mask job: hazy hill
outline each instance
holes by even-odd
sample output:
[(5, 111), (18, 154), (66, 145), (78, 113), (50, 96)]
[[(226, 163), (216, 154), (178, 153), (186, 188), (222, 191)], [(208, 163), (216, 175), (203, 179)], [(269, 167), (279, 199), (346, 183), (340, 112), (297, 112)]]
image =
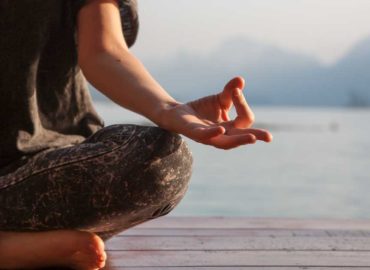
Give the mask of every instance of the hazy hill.
[(347, 98), (346, 101), (348, 101), (350, 105), (357, 106), (365, 105), (370, 106), (370, 38), (369, 38), (357, 44), (346, 57), (340, 60), (331, 70), (331, 81), (333, 81), (334, 88), (333, 90), (338, 89), (337, 91), (342, 93), (343, 96)]
[[(223, 44), (216, 50), (206, 55), (198, 55), (185, 52), (181, 52), (169, 59), (145, 63), (156, 79), (173, 95), (182, 101), (208, 94), (220, 89), (228, 79), (235, 75), (243, 75), (247, 80), (247, 93), (250, 103), (268, 105), (339, 106), (357, 106), (370, 105), (370, 39), (365, 40), (355, 46), (350, 53), (330, 68), (323, 66), (313, 58), (274, 47), (245, 39), (234, 39)], [(93, 95), (95, 99), (101, 99), (94, 91)]]

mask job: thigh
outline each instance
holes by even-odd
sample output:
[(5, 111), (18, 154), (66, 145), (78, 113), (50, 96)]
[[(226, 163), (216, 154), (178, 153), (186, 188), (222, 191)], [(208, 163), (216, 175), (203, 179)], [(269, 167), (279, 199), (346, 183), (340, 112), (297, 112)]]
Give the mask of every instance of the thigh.
[(142, 222), (174, 207), (185, 192), (190, 175), (191, 157), (187, 148), (179, 136), (155, 127), (144, 127), (133, 125), (113, 125), (99, 131), (79, 145), (46, 151), (38, 154), (29, 159), (22, 167), (6, 177), (0, 178), (0, 230), (34, 231), (66, 228), (96, 231), (114, 231), (121, 230)]

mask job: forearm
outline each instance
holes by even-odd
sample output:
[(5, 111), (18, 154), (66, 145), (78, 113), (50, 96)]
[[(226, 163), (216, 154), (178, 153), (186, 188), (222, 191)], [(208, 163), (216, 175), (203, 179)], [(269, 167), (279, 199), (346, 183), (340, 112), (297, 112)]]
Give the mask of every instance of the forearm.
[(123, 49), (116, 52), (102, 51), (87, 59), (79, 62), (85, 76), (90, 83), (96, 88), (112, 100), (121, 106), (140, 114), (146, 117), (158, 125), (163, 127), (163, 112), (169, 107), (177, 103), (152, 77), (139, 60), (127, 50)]

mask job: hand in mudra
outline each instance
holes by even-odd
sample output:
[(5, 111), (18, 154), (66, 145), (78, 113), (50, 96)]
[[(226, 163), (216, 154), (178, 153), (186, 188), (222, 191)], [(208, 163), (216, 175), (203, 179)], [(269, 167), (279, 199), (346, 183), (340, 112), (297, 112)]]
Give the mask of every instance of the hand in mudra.
[[(254, 115), (247, 103), (242, 92), (245, 84), (243, 78), (237, 77), (228, 82), (223, 91), (217, 94), (204, 97), (187, 103), (174, 106), (168, 112), (167, 117), (168, 129), (186, 136), (198, 142), (224, 149), (229, 149), (237, 147), (241, 145), (252, 144), (259, 140), (269, 142), (272, 140), (272, 136), (268, 131), (250, 128), (254, 121)], [(236, 119), (230, 120), (228, 113), (234, 104), (237, 114)]]

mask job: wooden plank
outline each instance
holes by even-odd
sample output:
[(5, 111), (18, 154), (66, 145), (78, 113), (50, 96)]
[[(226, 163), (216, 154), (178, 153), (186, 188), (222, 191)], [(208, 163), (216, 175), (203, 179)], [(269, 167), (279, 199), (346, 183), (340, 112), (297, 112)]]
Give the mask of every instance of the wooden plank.
[(170, 237), (187, 236), (225, 236), (223, 237), (237, 236), (270, 237), (299, 237), (297, 236), (304, 237), (370, 237), (370, 231), (350, 230), (321, 230), (317, 229), (313, 230), (307, 229), (233, 229), (211, 228), (213, 229), (198, 228), (194, 229), (190, 228), (186, 229), (184, 228), (154, 228), (152, 229), (148, 228), (136, 228), (125, 231), (115, 237), (136, 236), (166, 236)]
[(174, 251), (110, 251), (108, 253), (111, 259), (111, 266), (114, 267), (178, 267), (213, 267), (220, 266), (224, 267), (228, 266), (232, 267), (261, 266), (274, 266), (287, 267), (293, 266), (348, 267), (370, 267), (370, 252), (343, 252), (311, 251), (307, 252), (303, 251), (184, 251), (180, 252)]
[(369, 270), (369, 267), (312, 267), (300, 266), (302, 267), (297, 266), (275, 267), (195, 267), (189, 266), (191, 267), (109, 267), (103, 269), (108, 270), (182, 270), (180, 269), (189, 270), (231, 270), (229, 269), (236, 270), (355, 270)]
[(106, 243), (106, 250), (110, 251), (119, 250), (130, 250), (134, 251), (147, 250), (176, 250), (180, 251), (201, 250), (286, 250), (290, 250), (343, 251), (370, 251), (370, 238), (350, 237), (247, 237), (243, 236), (223, 237), (215, 236), (185, 237), (181, 236), (177, 237), (163, 237), (127, 236), (125, 237), (117, 237), (112, 239)]
[(271, 229), (322, 229), (351, 230), (370, 230), (370, 220), (336, 219), (307, 219), (285, 218), (260, 218), (238, 217), (173, 217), (169, 216), (156, 219), (138, 226), (140, 228), (248, 228)]
[(124, 232), (106, 243), (106, 248), (111, 261), (106, 269), (151, 270), (167, 269), (172, 270), (186, 269), (201, 270), (243, 269), (254, 270), (313, 269), (317, 270), (370, 269), (370, 220), (321, 220), (246, 218), (199, 218), (165, 217), (139, 226)]

